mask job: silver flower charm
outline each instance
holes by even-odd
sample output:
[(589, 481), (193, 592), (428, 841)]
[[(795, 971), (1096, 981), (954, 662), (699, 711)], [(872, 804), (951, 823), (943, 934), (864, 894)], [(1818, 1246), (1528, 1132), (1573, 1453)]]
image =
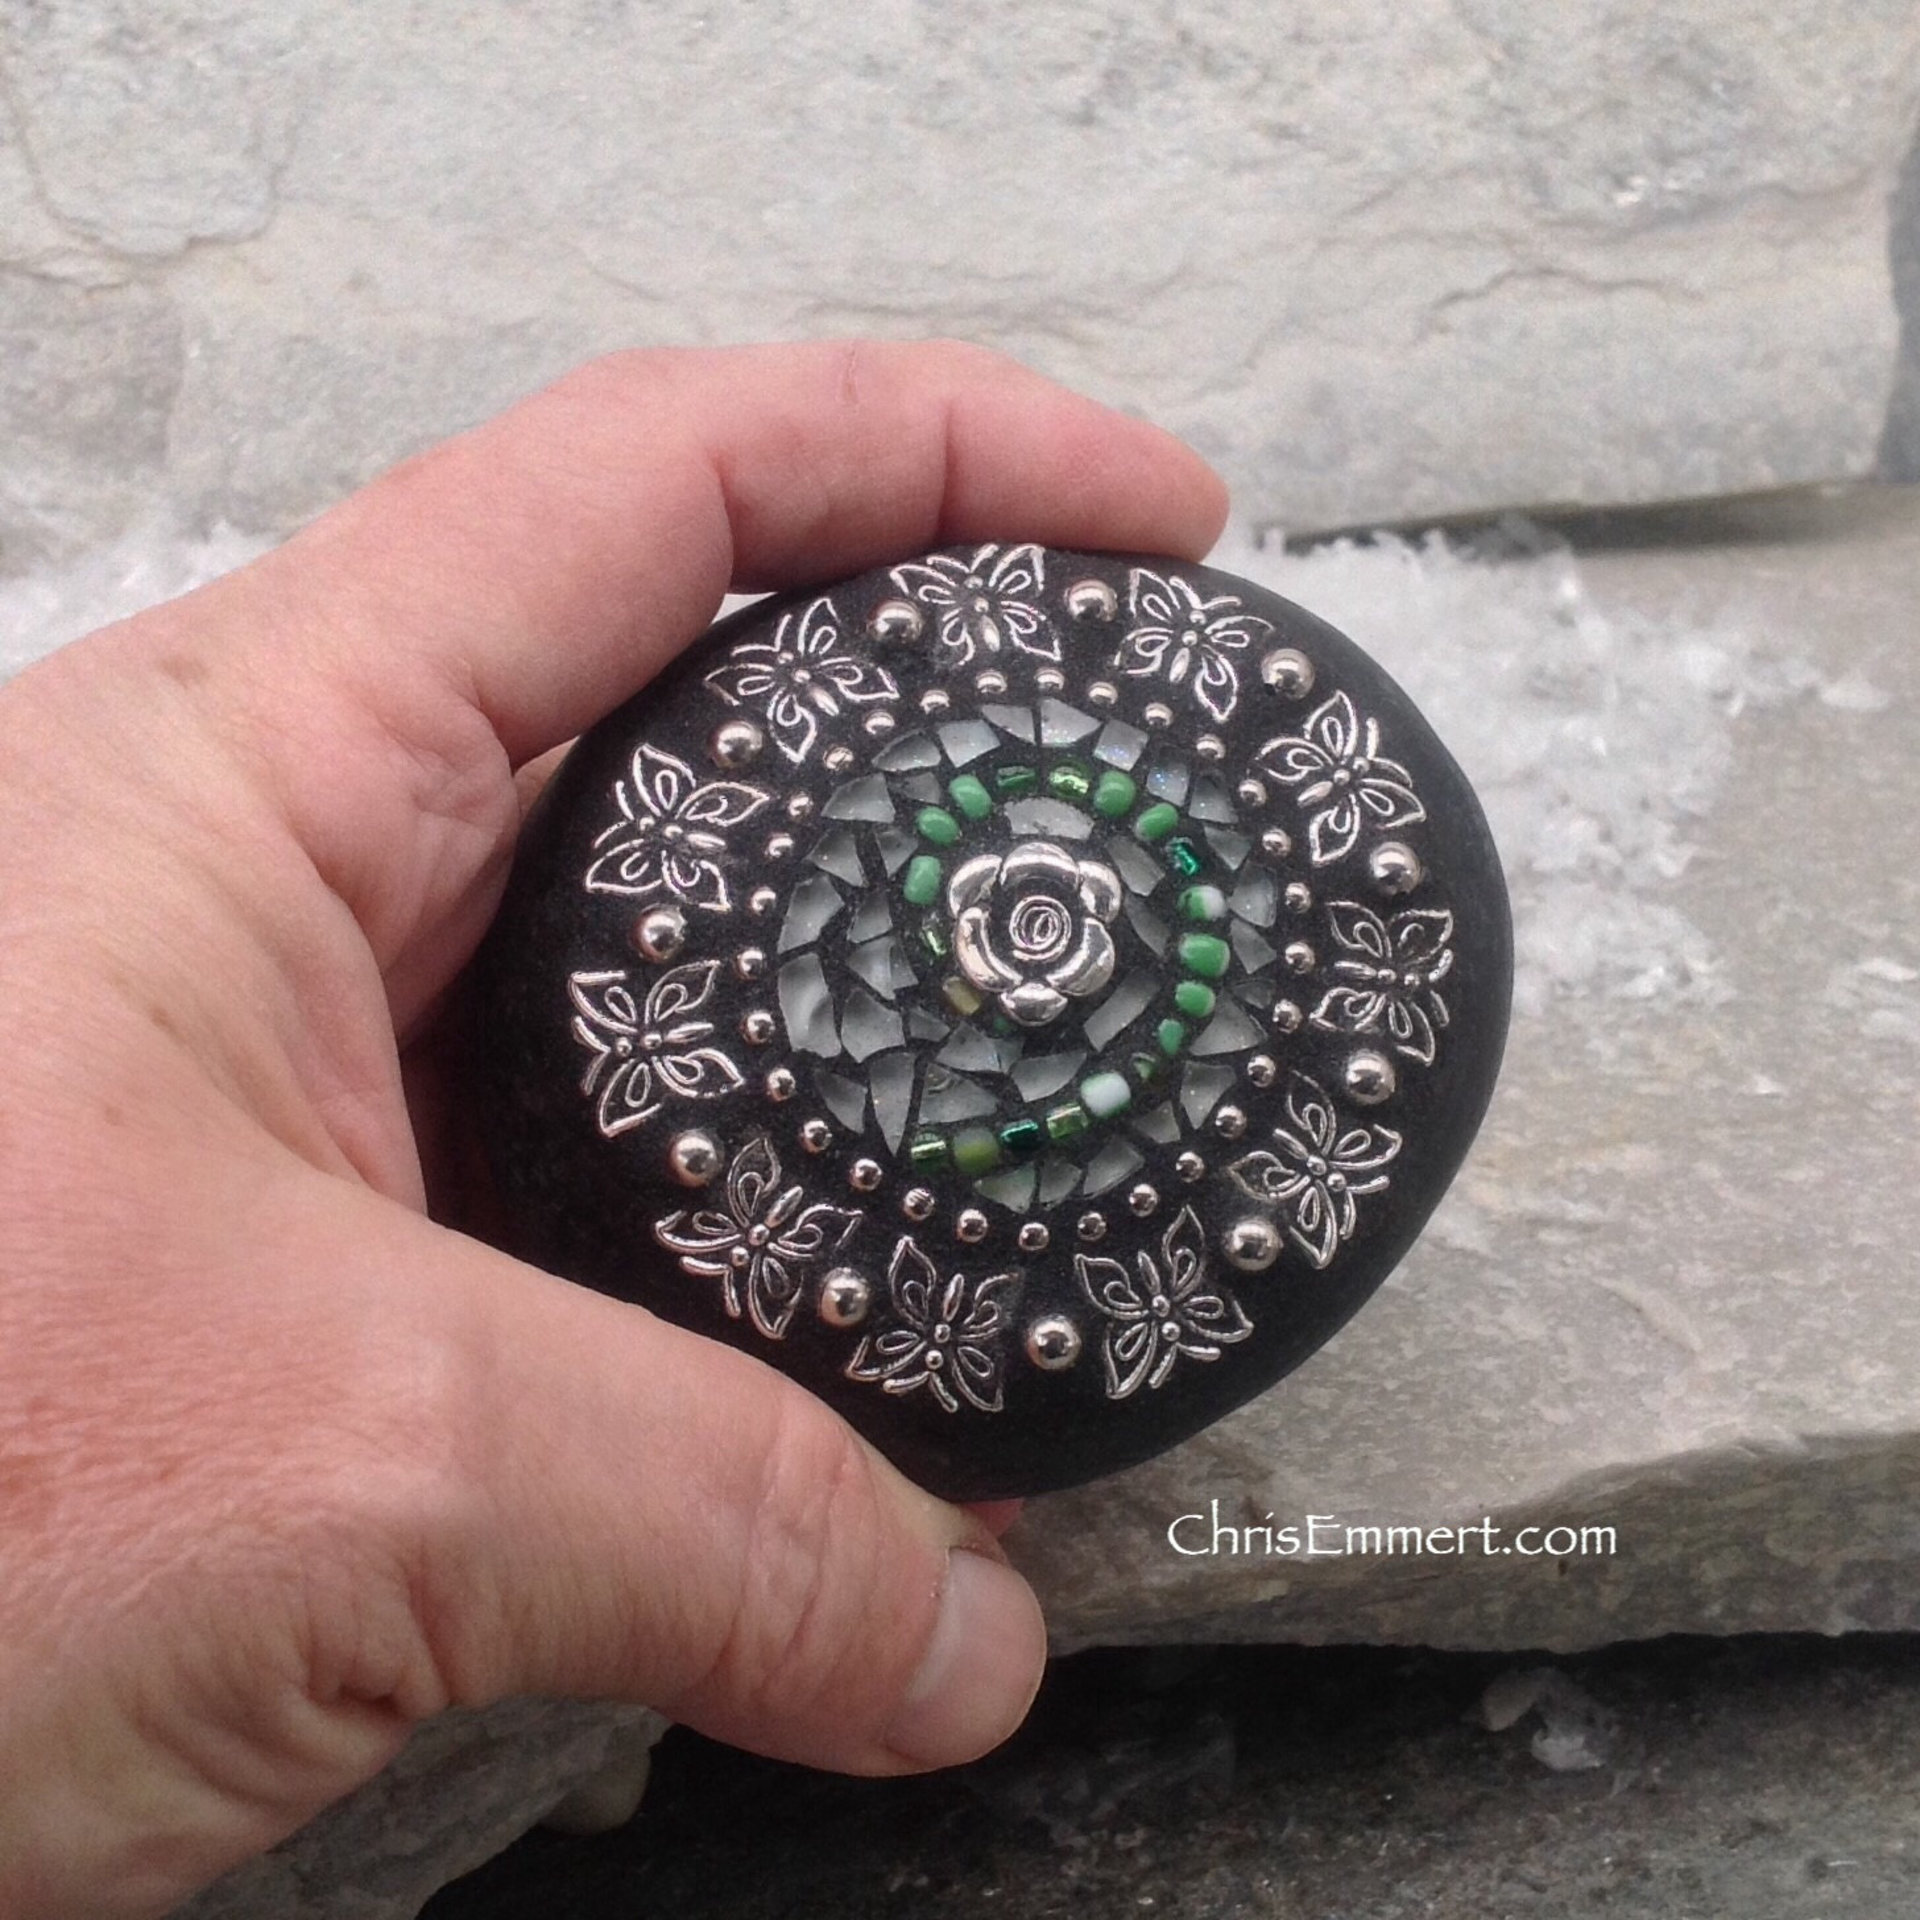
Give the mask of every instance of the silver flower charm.
[(896, 1325), (862, 1339), (845, 1371), (850, 1379), (880, 1383), (888, 1393), (903, 1394), (924, 1386), (947, 1412), (956, 1412), (962, 1399), (982, 1412), (1001, 1410), (1003, 1347), (1010, 1316), (1001, 1295), (1015, 1282), (1011, 1273), (992, 1274), (971, 1282), (964, 1273), (955, 1273), (943, 1284), (931, 1262), (909, 1236), (896, 1242), (888, 1272)]
[(1163, 1384), (1180, 1356), (1207, 1362), (1221, 1357), (1223, 1347), (1248, 1338), (1253, 1326), (1233, 1296), (1218, 1286), (1202, 1290), (1207, 1277), (1204, 1235), (1192, 1208), (1184, 1205), (1161, 1239), (1158, 1258), (1144, 1247), (1135, 1254), (1137, 1277), (1115, 1258), (1075, 1255), (1076, 1275), (1086, 1298), (1108, 1321), (1102, 1348), (1108, 1398), (1126, 1398), (1143, 1384), (1154, 1390)]
[(1106, 985), (1115, 970), (1115, 947), (1106, 927), (1121, 906), (1120, 882), (1111, 868), (1099, 862), (1078, 859), (1052, 841), (1023, 841), (1005, 854), (981, 854), (961, 864), (948, 881), (948, 906), (954, 916), (953, 949), (957, 963), (975, 987), (996, 997), (1007, 1016), (1022, 1026), (1039, 1027), (1056, 1018), (1071, 998), (1085, 998)]
[(1038, 603), (1044, 585), (1041, 549), (1030, 543), (1002, 550), (993, 544), (980, 547), (970, 559), (938, 556), (894, 568), (891, 578), (902, 593), (936, 612), (939, 649), (946, 665), (966, 666), (979, 654), (999, 654), (1004, 644), (1048, 661), (1060, 661), (1059, 644)]
[(1342, 1130), (1333, 1101), (1319, 1084), (1297, 1071), (1291, 1078), (1285, 1107), (1294, 1129), (1276, 1128), (1273, 1135), (1277, 1151), (1255, 1150), (1232, 1163), (1226, 1171), (1245, 1192), (1284, 1211), (1291, 1236), (1317, 1268), (1325, 1268), (1356, 1228), (1355, 1198), (1383, 1190), (1390, 1184), (1382, 1169), (1399, 1153), (1401, 1136), (1389, 1128), (1363, 1124)]
[(1384, 829), (1420, 821), (1427, 817), (1404, 766), (1379, 754), (1379, 724), (1373, 719), (1359, 720), (1346, 692), (1336, 692), (1308, 717), (1302, 735), (1276, 738), (1260, 749), (1261, 768), (1278, 782), (1296, 788), (1299, 806), (1313, 810), (1308, 837), (1313, 864), (1325, 865), (1352, 850), (1364, 826)]
[(744, 1310), (759, 1332), (776, 1340), (784, 1335), (811, 1269), (842, 1246), (858, 1224), (857, 1213), (822, 1202), (802, 1206), (806, 1191), (799, 1185), (782, 1186), (779, 1160), (765, 1135), (759, 1135), (742, 1148), (729, 1165), (724, 1192), (725, 1210), (678, 1211), (657, 1222), (654, 1231), (660, 1243), (679, 1256), (681, 1268), (691, 1275), (721, 1281), (723, 1306), (730, 1317), (739, 1318)]
[(1453, 915), (1443, 908), (1402, 911), (1387, 922), (1363, 905), (1338, 901), (1328, 907), (1332, 933), (1344, 951), (1331, 968), (1341, 983), (1328, 988), (1312, 1015), (1313, 1023), (1325, 1028), (1358, 1033), (1384, 1031), (1398, 1051), (1423, 1064), (1432, 1064), (1436, 1050), (1436, 1029), (1447, 1025), (1448, 1009), (1437, 985), (1451, 972)]
[(690, 906), (725, 912), (730, 906), (729, 890), (716, 857), (728, 850), (723, 831), (750, 819), (768, 803), (769, 794), (735, 781), (701, 782), (687, 763), (644, 743), (634, 752), (627, 777), (615, 782), (614, 796), (620, 817), (596, 838), (597, 853), (584, 878), (588, 890), (646, 897), (666, 893)]
[(1171, 688), (1190, 684), (1196, 703), (1217, 722), (1227, 721), (1237, 701), (1240, 678), (1232, 656), (1273, 630), (1270, 622), (1245, 610), (1239, 598), (1223, 595), (1205, 600), (1186, 579), (1135, 568), (1130, 575), (1129, 606), (1133, 624), (1121, 644), (1114, 664), (1132, 676), (1163, 675)]
[(641, 1005), (622, 971), (578, 972), (568, 980), (573, 1007), (572, 1036), (593, 1055), (582, 1078), (582, 1092), (598, 1095), (598, 1125), (609, 1139), (643, 1122), (659, 1109), (668, 1093), (691, 1099), (709, 1099), (741, 1087), (744, 1079), (727, 1055), (715, 1047), (698, 1045), (714, 1033), (712, 1022), (685, 1018), (707, 1002), (720, 963), (708, 961), (673, 968), (652, 982)]
[(847, 652), (836, 612), (829, 598), (821, 597), (800, 613), (784, 614), (770, 638), (742, 642), (733, 649), (727, 662), (705, 675), (705, 681), (731, 705), (763, 708), (776, 745), (789, 762), (804, 762), (816, 738), (820, 718), (835, 718), (844, 703), (858, 705), (898, 699), (898, 687), (890, 674), (876, 664)]

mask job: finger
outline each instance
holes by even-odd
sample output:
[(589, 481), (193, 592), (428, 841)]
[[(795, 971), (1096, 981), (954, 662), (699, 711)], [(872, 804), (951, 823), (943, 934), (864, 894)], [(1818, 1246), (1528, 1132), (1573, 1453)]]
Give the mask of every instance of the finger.
[(596, 361), (490, 423), (405, 464), (347, 501), (252, 571), (284, 638), (290, 606), (314, 609), (299, 625), (325, 666), (405, 706), (402, 664), (471, 695), (516, 763), (559, 743), (617, 704), (705, 625), (730, 585), (743, 591), (829, 578), (933, 544), (999, 535), (1058, 545), (1165, 551), (1198, 557), (1224, 523), (1225, 489), (1199, 458), (1167, 434), (1072, 393), (994, 353), (948, 343), (838, 342), (693, 352), (634, 352)]
[[(750, 1357), (533, 1270), (370, 1197), (345, 1208), (329, 1182), (301, 1231), (337, 1243), (339, 1260), (392, 1266), (394, 1309), (442, 1354), (440, 1403), (406, 1423), (409, 1431), (453, 1436), (399, 1510), (383, 1496), (373, 1522), (400, 1541), (398, 1582), (440, 1697), (466, 1705), (522, 1692), (641, 1700), (707, 1733), (762, 1752), (846, 1771), (882, 1773), (953, 1764), (995, 1746), (1022, 1718), (1040, 1678), (1046, 1639), (1037, 1603), (980, 1520), (911, 1486), (821, 1402)], [(330, 1668), (366, 1671), (365, 1659), (333, 1655)], [(421, 1694), (382, 1675), (382, 1694)]]

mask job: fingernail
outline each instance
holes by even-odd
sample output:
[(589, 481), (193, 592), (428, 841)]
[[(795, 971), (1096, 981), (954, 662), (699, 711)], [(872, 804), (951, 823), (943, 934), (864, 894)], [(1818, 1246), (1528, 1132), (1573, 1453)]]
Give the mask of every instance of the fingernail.
[(886, 1739), (888, 1747), (905, 1762), (924, 1769), (951, 1766), (978, 1757), (1003, 1741), (1023, 1720), (1040, 1682), (1046, 1654), (1045, 1626), (1038, 1601), (1027, 1583), (1010, 1567), (971, 1551), (956, 1548), (949, 1555), (936, 1625), (928, 1650)]

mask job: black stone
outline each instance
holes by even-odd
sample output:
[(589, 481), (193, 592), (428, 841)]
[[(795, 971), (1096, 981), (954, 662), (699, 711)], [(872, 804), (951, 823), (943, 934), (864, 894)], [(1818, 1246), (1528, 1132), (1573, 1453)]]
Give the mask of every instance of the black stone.
[(503, 908), (477, 962), (477, 1103), (516, 1252), (756, 1355), (809, 1386), (916, 1479), (950, 1498), (1000, 1497), (1068, 1486), (1152, 1456), (1272, 1385), (1337, 1331), (1406, 1251), (1461, 1162), (1490, 1097), (1505, 1036), (1512, 966), (1508, 901), (1484, 817), (1463, 775), (1402, 691), (1350, 641), (1307, 612), (1234, 575), (1163, 559), (1000, 546), (956, 549), (742, 610), (579, 742), (529, 818)]

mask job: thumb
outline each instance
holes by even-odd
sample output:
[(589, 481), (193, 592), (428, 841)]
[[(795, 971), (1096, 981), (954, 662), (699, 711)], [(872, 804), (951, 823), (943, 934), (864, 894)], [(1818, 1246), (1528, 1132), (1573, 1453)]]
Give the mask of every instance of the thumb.
[(431, 1404), (411, 1430), (438, 1436), (417, 1497), (381, 1504), (422, 1652), (448, 1701), (472, 1703), (524, 1692), (640, 1700), (712, 1736), (774, 1756), (852, 1773), (892, 1773), (962, 1763), (1000, 1743), (1026, 1715), (1045, 1661), (1045, 1629), (1037, 1601), (982, 1521), (915, 1488), (819, 1400), (749, 1356), (664, 1323), (645, 1311), (558, 1280), (386, 1202), (365, 1200), (387, 1215), (377, 1236), (347, 1223), (336, 1187), (325, 1208), (343, 1260), (364, 1269), (371, 1245), (396, 1267), (390, 1285), (437, 1354)]

